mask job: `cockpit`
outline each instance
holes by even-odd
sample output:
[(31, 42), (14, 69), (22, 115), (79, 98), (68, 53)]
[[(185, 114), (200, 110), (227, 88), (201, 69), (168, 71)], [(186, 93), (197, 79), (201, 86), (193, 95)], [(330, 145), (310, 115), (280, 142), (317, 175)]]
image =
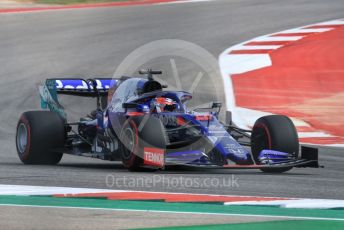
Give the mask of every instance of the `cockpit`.
[(186, 112), (186, 102), (192, 98), (191, 94), (181, 91), (163, 91), (163, 86), (158, 82), (154, 80), (150, 80), (139, 78), (131, 78), (123, 81), (115, 86), (114, 92), (111, 99), (110, 105), (115, 112), (123, 112), (124, 110), (122, 106), (123, 103), (132, 102), (140, 104), (146, 104), (150, 109), (154, 106), (156, 112)]

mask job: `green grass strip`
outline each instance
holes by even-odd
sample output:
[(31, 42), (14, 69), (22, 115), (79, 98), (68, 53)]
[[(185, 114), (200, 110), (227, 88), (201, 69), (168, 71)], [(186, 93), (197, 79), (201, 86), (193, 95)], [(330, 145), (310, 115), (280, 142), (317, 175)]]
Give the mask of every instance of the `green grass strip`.
[(59, 198), (43, 196), (0, 196), (0, 204), (19, 205), (49, 206), (66, 207), (89, 208), (116, 209), (139, 210), (165, 211), (170, 212), (184, 212), (205, 213), (228, 214), (257, 215), (285, 216), (292, 217), (330, 218), (340, 219), (344, 220), (344, 210), (318, 209), (294, 209), (264, 206), (231, 206), (207, 204), (189, 203), (174, 203), (151, 201), (124, 201), (99, 199), (65, 198)]
[(344, 222), (342, 221), (313, 220), (288, 220), (286, 221), (279, 221), (257, 222), (249, 223), (227, 224), (205, 225), (186, 226), (174, 227), (152, 228), (146, 229), (163, 230), (194, 230), (198, 229), (203, 230), (203, 229), (216, 230), (229, 229), (229, 230), (233, 229), (238, 230), (253, 230), (251, 229), (258, 230), (286, 230), (301, 229), (324, 230), (322, 229), (331, 230), (340, 230), (344, 229)]

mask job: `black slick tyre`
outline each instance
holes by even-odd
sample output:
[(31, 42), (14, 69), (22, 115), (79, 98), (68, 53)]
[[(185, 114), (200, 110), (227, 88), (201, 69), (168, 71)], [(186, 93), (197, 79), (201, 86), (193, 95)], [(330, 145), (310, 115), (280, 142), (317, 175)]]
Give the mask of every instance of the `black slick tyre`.
[(63, 153), (54, 152), (54, 149), (63, 148), (65, 141), (65, 134), (64, 121), (55, 113), (48, 111), (30, 111), (24, 113), (21, 115), (17, 125), (16, 138), (16, 147), (19, 158), (25, 164), (43, 164), (54, 165), (60, 162), (63, 155)]
[[(256, 163), (259, 163), (258, 157), (260, 152), (264, 149), (268, 149), (292, 154), (293, 158), (297, 159), (299, 151), (299, 142), (297, 132), (295, 127), (291, 119), (285, 116), (279, 115), (272, 115), (266, 116), (260, 118), (256, 121), (252, 130), (251, 141), (251, 148), (253, 157)], [(273, 173), (280, 173), (285, 172), (291, 169), (293, 167), (284, 167), (282, 168), (272, 168), (260, 169), (264, 172)]]
[(121, 149), (120, 153), (122, 161), (124, 167), (131, 171), (142, 171), (141, 166), (143, 162), (143, 160), (140, 154), (138, 128), (134, 120), (130, 119), (128, 119), (124, 124), (121, 130), (120, 137), (120, 145)]

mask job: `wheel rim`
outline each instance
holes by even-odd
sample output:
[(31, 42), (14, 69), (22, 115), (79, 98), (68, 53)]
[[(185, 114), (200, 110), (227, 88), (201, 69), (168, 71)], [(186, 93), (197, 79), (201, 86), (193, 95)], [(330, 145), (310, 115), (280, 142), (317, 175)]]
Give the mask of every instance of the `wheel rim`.
[(129, 159), (134, 151), (135, 145), (135, 135), (133, 131), (130, 127), (129, 127), (124, 130), (124, 138), (123, 143), (125, 147), (124, 156), (127, 159)]
[(18, 149), (20, 153), (24, 153), (27, 145), (28, 143), (28, 131), (26, 126), (24, 125), (26, 124), (21, 123), (18, 127), (16, 140)]

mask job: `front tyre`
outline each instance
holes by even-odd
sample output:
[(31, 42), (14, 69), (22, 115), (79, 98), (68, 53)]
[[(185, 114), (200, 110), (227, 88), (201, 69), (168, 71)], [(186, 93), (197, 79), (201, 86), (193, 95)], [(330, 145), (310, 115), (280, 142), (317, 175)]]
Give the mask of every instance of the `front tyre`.
[[(251, 146), (252, 154), (256, 163), (259, 163), (259, 155), (262, 150), (267, 149), (288, 153), (293, 155), (293, 157), (297, 160), (299, 151), (299, 142), (297, 132), (295, 127), (291, 119), (285, 116), (279, 115), (272, 115), (259, 118), (255, 123), (252, 131), (251, 140)], [(271, 173), (280, 173), (288, 171), (293, 167), (284, 167), (282, 168), (271, 168), (261, 169), (261, 171)]]
[(63, 148), (65, 143), (65, 134), (64, 121), (55, 113), (48, 111), (30, 111), (22, 114), (17, 124), (16, 139), (16, 146), (18, 155), (21, 161), (25, 164), (43, 164), (54, 165), (60, 162), (63, 155), (64, 154), (55, 152), (54, 149)]

